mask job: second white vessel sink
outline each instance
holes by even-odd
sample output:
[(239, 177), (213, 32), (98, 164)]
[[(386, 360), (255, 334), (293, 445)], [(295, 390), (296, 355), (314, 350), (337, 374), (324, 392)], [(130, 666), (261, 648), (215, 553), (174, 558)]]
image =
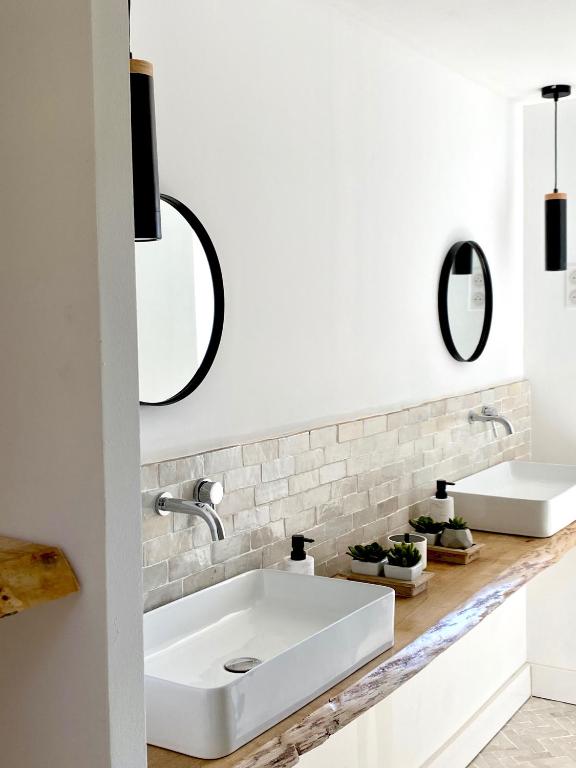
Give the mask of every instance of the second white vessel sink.
[(228, 754), (269, 728), (393, 645), (394, 629), (394, 591), (386, 587), (271, 570), (260, 570), (246, 573), (147, 613), (144, 618), (147, 742), (200, 758), (217, 758)]
[(455, 514), (465, 518), (472, 529), (538, 537), (549, 537), (576, 520), (576, 466), (519, 461), (508, 461), (461, 480), (450, 492), (455, 502)]

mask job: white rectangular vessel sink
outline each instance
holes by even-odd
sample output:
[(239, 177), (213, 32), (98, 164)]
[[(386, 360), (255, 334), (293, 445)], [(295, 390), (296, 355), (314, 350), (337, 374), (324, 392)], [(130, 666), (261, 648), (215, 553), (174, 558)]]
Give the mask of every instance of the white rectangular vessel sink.
[(495, 466), (459, 481), (456, 487), (450, 491), (455, 503), (455, 514), (465, 518), (472, 529), (537, 537), (551, 536), (576, 519), (576, 466), (519, 461), (508, 461)]
[[(292, 713), (394, 644), (394, 592), (390, 588), (329, 578), (294, 574), (273, 570), (256, 570), (236, 577), (145, 614), (144, 622), (147, 740), (151, 744), (201, 758), (216, 758), (227, 755)], [(234, 667), (246, 657), (260, 661), (245, 673), (228, 671), (224, 665)]]

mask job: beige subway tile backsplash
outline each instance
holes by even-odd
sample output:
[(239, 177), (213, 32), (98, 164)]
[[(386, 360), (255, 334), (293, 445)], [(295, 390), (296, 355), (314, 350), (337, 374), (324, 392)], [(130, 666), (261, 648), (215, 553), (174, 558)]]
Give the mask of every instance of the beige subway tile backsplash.
[(143, 576), (143, 586), (145, 593), (162, 586), (168, 582), (168, 562), (165, 560), (148, 567), (144, 567), (142, 572)]
[(183, 596), (191, 594), (204, 588), (220, 582), (225, 579), (225, 568), (224, 564), (217, 564), (198, 573), (195, 573), (183, 579)]
[(242, 449), (243, 462), (246, 466), (266, 463), (277, 459), (279, 455), (279, 441), (275, 439), (252, 444), (244, 445)]
[(340, 443), (325, 447), (324, 452), (325, 463), (327, 464), (348, 459), (351, 455), (351, 449), (349, 441), (348, 443)]
[(178, 599), (183, 596), (183, 580), (177, 580), (155, 589), (145, 592), (144, 597), (144, 612), (161, 606)]
[(239, 512), (234, 517), (234, 530), (238, 532), (247, 530), (251, 530), (266, 525), (270, 520), (270, 506), (261, 506)]
[(361, 438), (364, 433), (363, 421), (353, 421), (338, 425), (338, 442), (345, 442)]
[(316, 487), (320, 484), (319, 477), (319, 471), (316, 469), (292, 476), (288, 480), (289, 493), (292, 495), (303, 492)]
[(294, 457), (294, 471), (290, 474), (300, 474), (311, 471), (325, 465), (325, 454), (323, 448), (317, 448), (303, 453)]
[(257, 505), (262, 504), (266, 504), (283, 498), (289, 495), (289, 482), (287, 478), (281, 479), (262, 484), (256, 488), (255, 495), (255, 500)]
[(288, 456), (268, 462), (262, 464), (262, 482), (269, 482), (289, 477), (296, 473), (295, 464), (295, 458), (292, 456)]
[(221, 515), (232, 515), (243, 511), (252, 509), (260, 504), (255, 498), (256, 490), (254, 487), (250, 487), (226, 493), (222, 502), (219, 506), (218, 510)]
[(285, 525), (285, 536), (288, 537), (305, 532), (312, 528), (315, 524), (316, 520), (316, 512), (315, 508), (311, 508), (298, 513), (292, 516), (287, 518), (283, 521)]
[(209, 475), (241, 467), (243, 463), (242, 454), (242, 449), (239, 447), (233, 447), (209, 453), (205, 455), (205, 471)]
[(252, 551), (227, 561), (224, 567), (224, 578), (228, 579), (245, 572), (263, 567), (263, 551), (261, 548), (260, 550)]
[(212, 563), (221, 563), (250, 551), (251, 539), (251, 535), (248, 531), (237, 535), (228, 535), (225, 539), (218, 541), (212, 543), (211, 547)]
[(388, 415), (381, 415), (364, 420), (363, 425), (363, 435), (368, 436), (385, 432), (389, 429), (388, 422)]
[(337, 425), (332, 425), (319, 429), (311, 430), (310, 435), (310, 445), (311, 449), (322, 448), (334, 445), (337, 443)]
[(210, 545), (206, 545), (185, 552), (170, 558), (168, 562), (169, 581), (173, 581), (184, 578), (194, 573), (202, 571), (211, 565)]
[(266, 525), (251, 532), (251, 549), (256, 550), (285, 538), (285, 520), (277, 520)]
[[(436, 478), (456, 480), (505, 460), (531, 457), (530, 387), (526, 380), (455, 397), (451, 397), (357, 420), (343, 421), (294, 434), (141, 467), (143, 531), (143, 574), (146, 611), (249, 570), (275, 566), (290, 553), (290, 536), (302, 532), (315, 540), (309, 551), (315, 558), (316, 574), (331, 576), (349, 568), (348, 546), (355, 543), (384, 542), (390, 533), (406, 531), (409, 518), (426, 512), (426, 499), (432, 494)], [(225, 497), (218, 510), (225, 523), (226, 539), (212, 543), (204, 522), (184, 515), (157, 516), (152, 508), (154, 496), (164, 490), (183, 498), (192, 498), (195, 481), (205, 475), (224, 483)], [(494, 405), (512, 421), (516, 434), (504, 438), (500, 428), (495, 438), (490, 424), (467, 424), (467, 412), (484, 404)]]
[(310, 432), (305, 432), (294, 435), (280, 438), (279, 441), (279, 456), (292, 456), (304, 453), (310, 450)]
[(243, 467), (230, 470), (224, 473), (224, 488), (225, 492), (233, 491), (256, 486), (262, 481), (262, 468), (258, 465)]

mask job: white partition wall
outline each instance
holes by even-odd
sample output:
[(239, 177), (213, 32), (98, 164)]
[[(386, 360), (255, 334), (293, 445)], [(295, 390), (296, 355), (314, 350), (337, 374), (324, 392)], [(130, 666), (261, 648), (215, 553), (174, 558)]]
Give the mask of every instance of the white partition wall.
[(138, 415), (127, 51), (127, 8), (124, 0), (21, 0), (0, 4), (0, 169), (0, 271), (1, 435), (0, 534), (62, 546), (80, 580), (80, 593), (3, 620), (0, 630), (0, 762), (4, 768), (142, 768), (145, 764), (141, 635), (140, 538)]

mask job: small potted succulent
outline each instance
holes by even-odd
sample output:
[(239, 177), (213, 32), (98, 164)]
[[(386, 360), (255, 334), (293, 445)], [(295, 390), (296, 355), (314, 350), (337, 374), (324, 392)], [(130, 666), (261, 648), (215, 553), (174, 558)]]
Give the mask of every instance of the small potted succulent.
[(473, 538), (467, 522), (461, 517), (456, 517), (449, 519), (448, 523), (445, 523), (440, 542), (443, 547), (458, 549), (469, 549), (473, 544)]
[(352, 572), (364, 575), (378, 576), (382, 574), (385, 560), (387, 552), (376, 542), (365, 546), (359, 545), (353, 546), (349, 546), (347, 554), (352, 558), (351, 568)]
[(422, 559), (422, 565), (423, 571), (427, 566), (427, 548), (428, 544), (427, 539), (423, 534), (417, 533), (409, 533), (408, 532), (401, 534), (393, 534), (388, 537), (388, 543), (391, 548), (398, 543), (410, 543), (420, 552)]
[(423, 569), (422, 556), (419, 550), (412, 544), (403, 542), (395, 545), (392, 549), (388, 551), (387, 561), (384, 566), (385, 574), (387, 578), (409, 581), (415, 581), (421, 574)]
[(436, 522), (432, 517), (426, 516), (420, 516), (419, 518), (409, 520), (410, 524), (418, 534), (423, 535), (427, 540), (429, 546), (433, 546), (437, 545), (439, 537), (443, 530), (445, 524), (441, 522)]

